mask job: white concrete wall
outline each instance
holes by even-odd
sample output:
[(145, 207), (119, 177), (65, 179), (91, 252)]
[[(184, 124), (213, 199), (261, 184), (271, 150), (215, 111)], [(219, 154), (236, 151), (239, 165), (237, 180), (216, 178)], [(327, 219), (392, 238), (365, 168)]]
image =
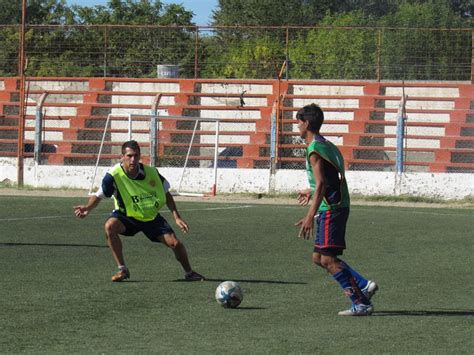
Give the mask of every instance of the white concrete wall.
[[(347, 178), (351, 193), (369, 196), (378, 195), (396, 195), (405, 194), (415, 196), (445, 199), (461, 199), (474, 196), (474, 174), (442, 173), (409, 173), (402, 175), (398, 180), (393, 172), (348, 171)], [(270, 176), (269, 170), (261, 169), (218, 169), (217, 180), (217, 191), (221, 193), (268, 193), (273, 191), (280, 194), (293, 193), (308, 186), (305, 170), (278, 170), (274, 176)], [(93, 166), (55, 166), (43, 165), (35, 167), (31, 159), (25, 159), (24, 184), (40, 188), (70, 188), (87, 189), (91, 187), (94, 170)], [(178, 168), (161, 168), (160, 172), (170, 181), (173, 189), (177, 189), (181, 180), (183, 185), (181, 190), (189, 192), (210, 192), (214, 182), (213, 178), (212, 169), (191, 169), (181, 178), (182, 170)], [(17, 171), (15, 158), (0, 158), (0, 182), (5, 181), (16, 182)], [(102, 177), (108, 168), (100, 167), (96, 176), (95, 185), (99, 184)]]
[(273, 86), (270, 84), (257, 84), (235, 83), (202, 83), (200, 92), (208, 94), (240, 94), (246, 90), (246, 94), (272, 94), (273, 90)]

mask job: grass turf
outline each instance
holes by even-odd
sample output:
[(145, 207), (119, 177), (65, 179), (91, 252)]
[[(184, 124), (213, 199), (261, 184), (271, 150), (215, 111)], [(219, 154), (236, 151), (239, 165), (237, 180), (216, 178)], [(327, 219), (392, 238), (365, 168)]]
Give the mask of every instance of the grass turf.
[[(208, 281), (190, 283), (182, 281), (183, 274), (171, 251), (161, 245), (152, 244), (142, 235), (123, 239), (125, 256), (131, 271), (131, 280), (119, 284), (110, 282), (115, 266), (103, 236), (102, 224), (113, 205), (106, 201), (84, 221), (73, 218), (72, 206), (85, 201), (71, 198), (19, 197), (1, 197), (0, 202), (0, 257), (2, 268), (0, 295), (2, 302), (0, 352), (68, 353), (72, 352), (255, 353), (471, 353), (474, 344), (472, 338), (474, 307), (472, 282), (473, 276), (473, 209), (429, 209), (358, 206), (352, 208), (348, 229), (348, 249), (343, 258), (358, 271), (379, 283), (381, 291), (374, 297), (375, 311), (372, 317), (350, 318), (336, 316), (338, 312), (350, 305), (333, 279), (310, 263), (312, 243), (296, 238), (297, 230), (293, 225), (307, 210), (298, 206), (219, 204), (196, 202), (182, 202), (177, 205), (192, 229), (188, 235), (178, 234), (186, 245), (194, 268), (208, 277)], [(238, 309), (232, 310), (221, 308), (214, 299), (214, 289), (223, 280), (239, 280), (245, 292), (244, 301)], [(164, 216), (172, 223), (171, 215), (165, 211)]]

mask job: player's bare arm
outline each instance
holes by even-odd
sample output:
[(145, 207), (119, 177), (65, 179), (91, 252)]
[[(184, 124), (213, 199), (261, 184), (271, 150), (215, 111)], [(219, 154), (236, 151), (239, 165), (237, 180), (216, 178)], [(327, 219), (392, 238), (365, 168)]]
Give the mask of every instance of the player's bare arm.
[(186, 233), (189, 231), (189, 227), (185, 220), (181, 217), (177, 209), (176, 204), (173, 197), (170, 192), (166, 192), (166, 204), (169, 209), (172, 213), (175, 220), (175, 222), (181, 230), (182, 232)]
[(325, 192), (326, 184), (324, 174), (324, 168), (323, 159), (319, 155), (315, 154), (310, 154), (310, 162), (316, 182), (314, 194), (310, 207), (306, 216), (294, 225), (300, 226), (300, 230), (298, 236), (299, 237), (304, 239), (308, 239), (313, 237), (314, 224), (314, 218), (322, 201)]
[(101, 199), (94, 195), (89, 198), (87, 205), (78, 205), (73, 207), (74, 209), (75, 216), (82, 219), (86, 217), (92, 209), (94, 209), (100, 203)]

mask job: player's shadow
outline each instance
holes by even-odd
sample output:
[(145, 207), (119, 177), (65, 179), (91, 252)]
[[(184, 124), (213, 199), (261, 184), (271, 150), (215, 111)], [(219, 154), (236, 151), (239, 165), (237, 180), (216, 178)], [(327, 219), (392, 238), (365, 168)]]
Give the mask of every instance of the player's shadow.
[(420, 310), (389, 310), (387, 311), (377, 311), (372, 314), (372, 316), (376, 316), (380, 317), (387, 316), (413, 316), (424, 317), (431, 316), (448, 317), (452, 316), (454, 317), (465, 316), (470, 317), (474, 316), (474, 311), (470, 310), (438, 310), (434, 311)]
[[(228, 278), (224, 279), (212, 278), (207, 278), (203, 281), (208, 282), (222, 282), (231, 280), (236, 282), (243, 283), (258, 283), (277, 284), (298, 285), (305, 285), (308, 283), (302, 282), (289, 281), (271, 280), (247, 279), (240, 279)], [(176, 279), (178, 280), (174, 280), (174, 282), (183, 282), (181, 281), (187, 282), (186, 280), (182, 279)]]
[(102, 245), (79, 244), (75, 244), (53, 243), (28, 243), (6, 242), (2, 242), (1, 241), (0, 246), (44, 246), (51, 247), (49, 246), (56, 247), (77, 247), (98, 248), (108, 248), (108, 246)]

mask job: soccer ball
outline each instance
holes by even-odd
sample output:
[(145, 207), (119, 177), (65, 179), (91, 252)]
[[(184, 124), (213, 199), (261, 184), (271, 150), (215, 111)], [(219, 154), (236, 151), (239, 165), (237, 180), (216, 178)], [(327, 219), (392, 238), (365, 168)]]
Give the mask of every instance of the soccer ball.
[(243, 299), (243, 291), (238, 282), (230, 281), (225, 281), (220, 284), (216, 289), (215, 294), (216, 301), (225, 308), (235, 308), (239, 306)]

